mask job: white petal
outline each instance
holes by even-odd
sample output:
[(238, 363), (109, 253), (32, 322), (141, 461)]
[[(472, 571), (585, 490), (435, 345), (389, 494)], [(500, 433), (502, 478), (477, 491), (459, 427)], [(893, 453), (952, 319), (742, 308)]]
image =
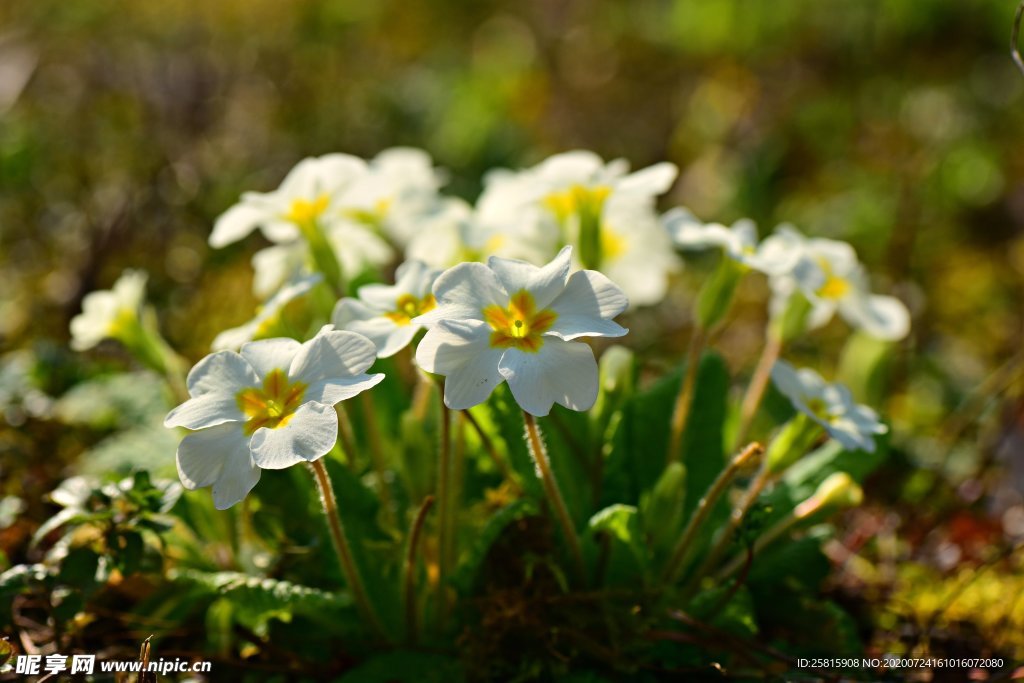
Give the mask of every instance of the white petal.
[(239, 422), (244, 421), (245, 417), (238, 405), (236, 397), (228, 392), (204, 393), (196, 398), (191, 398), (170, 411), (164, 421), (164, 426), (169, 428), (176, 427), (182, 427), (193, 430), (203, 429), (230, 422)]
[(583, 336), (599, 336), (616, 337), (625, 335), (629, 331), (609, 319), (623, 312), (628, 306), (628, 300), (620, 288), (599, 272), (584, 270), (572, 274), (563, 292), (550, 304), (550, 308), (559, 315), (548, 332), (567, 341)]
[(578, 183), (588, 184), (593, 181), (604, 165), (602, 159), (594, 153), (586, 150), (574, 150), (549, 157), (540, 163), (535, 169), (538, 175), (545, 181), (556, 185)]
[(308, 402), (299, 407), (286, 423), (275, 428), (260, 427), (253, 435), (251, 442), (251, 449), (254, 462), (260, 467), (266, 469), (283, 469), (294, 464), (306, 461), (312, 462), (329, 452), (336, 442), (338, 429), (337, 416), (333, 407), (315, 402)]
[(509, 294), (503, 288), (494, 271), (480, 263), (462, 263), (441, 274), (434, 283), (433, 292), (438, 305), (435, 309), (414, 319), (413, 323), (419, 325), (430, 325), (445, 319), (483, 321), (483, 309), (491, 305), (508, 306)]
[(622, 193), (653, 196), (666, 192), (675, 180), (678, 174), (678, 168), (673, 164), (666, 162), (662, 162), (630, 174), (617, 183), (615, 189), (616, 193)]
[(253, 464), (249, 448), (249, 440), (242, 431), (241, 425), (231, 424), (214, 427), (190, 434), (183, 439), (177, 450), (177, 464), (179, 476), (184, 486), (190, 490), (212, 485), (215, 506), (219, 509), (226, 509), (243, 499), (259, 480), (259, 469)]
[(771, 378), (773, 383), (780, 392), (792, 400), (802, 400), (804, 393), (803, 386), (797, 373), (794, 367), (786, 361), (778, 360), (773, 366), (771, 372)]
[(308, 256), (308, 249), (304, 242), (276, 245), (258, 251), (252, 258), (252, 265), (254, 270), (253, 291), (258, 297), (265, 299), (269, 297), (286, 283), (302, 271)]
[(351, 329), (356, 332), (364, 334), (373, 341), (377, 349), (377, 357), (384, 358), (392, 356), (412, 342), (416, 334), (423, 327), (411, 324), (402, 326), (394, 325), (390, 320), (382, 319), (392, 325), (390, 332), (383, 337), (374, 338), (370, 333), (377, 334), (384, 328), (383, 324), (370, 328), (371, 321), (366, 321), (366, 330), (361, 330), (358, 326)]
[(376, 348), (370, 340), (359, 334), (348, 331), (328, 330), (324, 329), (311, 340), (302, 345), (292, 361), (288, 374), (292, 378), (309, 384), (326, 379), (350, 377), (361, 374), (376, 360)]
[(293, 359), (303, 346), (294, 339), (276, 338), (246, 343), (242, 345), (240, 353), (249, 363), (260, 377), (264, 378), (274, 370), (288, 371)]
[(518, 404), (526, 411), (537, 416), (546, 416), (554, 402), (573, 410), (584, 411), (592, 407), (596, 399), (598, 391), (598, 367), (592, 351), (586, 344), (547, 338), (537, 353), (526, 352), (513, 348), (507, 350), (500, 360), (499, 371), (507, 382)]
[(487, 264), (496, 274), (506, 292), (512, 295), (524, 290), (531, 294), (538, 309), (546, 308), (550, 302), (564, 290), (570, 270), (572, 258), (572, 246), (567, 246), (562, 248), (554, 260), (542, 267), (538, 267), (523, 261), (502, 258), (493, 256), (489, 258)]
[(446, 376), (445, 387), (445, 402), (448, 407), (457, 410), (469, 408), (485, 401), (496, 386), (503, 381), (497, 367), (504, 350), (490, 347), (490, 326), (478, 321), (442, 321), (429, 330), (417, 346), (416, 357), (417, 364), (426, 371)]
[(303, 396), (304, 400), (317, 402), (326, 405), (333, 405), (353, 397), (371, 388), (381, 382), (385, 376), (382, 372), (375, 374), (362, 374), (351, 377), (332, 378), (320, 380), (308, 386)]
[(246, 387), (259, 385), (259, 378), (246, 360), (239, 354), (233, 351), (221, 351), (209, 355), (198, 362), (188, 374), (187, 383), (189, 394), (194, 397), (209, 393), (226, 393), (233, 394)]
[(910, 331), (910, 315), (905, 305), (894, 297), (879, 295), (867, 295), (853, 298), (848, 304), (845, 300), (840, 312), (853, 325), (860, 328), (876, 338), (888, 341), (896, 341), (905, 337)]
[(209, 239), (210, 247), (220, 248), (245, 238), (264, 221), (268, 218), (266, 212), (261, 208), (245, 203), (240, 203), (230, 208), (217, 219)]
[(244, 450), (244, 454), (248, 457), (248, 443), (239, 425), (226, 424), (192, 433), (183, 438), (177, 449), (176, 462), (179, 477), (184, 487), (190, 490), (211, 486), (220, 476), (225, 459), (235, 450)]
[(251, 320), (243, 325), (225, 330), (218, 334), (211, 343), (211, 349), (214, 351), (236, 350), (246, 343), (252, 341), (256, 334), (259, 328), (259, 322), (255, 320)]

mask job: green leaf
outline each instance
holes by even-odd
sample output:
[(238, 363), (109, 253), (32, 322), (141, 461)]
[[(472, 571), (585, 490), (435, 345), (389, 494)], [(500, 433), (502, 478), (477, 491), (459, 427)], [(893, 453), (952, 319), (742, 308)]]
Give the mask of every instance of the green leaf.
[(537, 513), (536, 505), (530, 499), (519, 499), (502, 508), (489, 518), (468, 552), (463, 553), (461, 561), (452, 578), (452, 582), (461, 592), (469, 593), (478, 582), (480, 569), (491, 547), (509, 525), (523, 518)]
[(617, 585), (626, 584), (635, 584), (639, 578), (643, 576), (647, 563), (646, 548), (643, 542), (636, 507), (622, 504), (614, 504), (599, 511), (589, 520), (586, 538), (589, 554), (597, 556), (590, 561), (599, 563), (595, 573), (604, 579), (601, 583)]
[(339, 683), (458, 683), (466, 678), (459, 661), (444, 655), (407, 650), (390, 652), (372, 657), (339, 679)]

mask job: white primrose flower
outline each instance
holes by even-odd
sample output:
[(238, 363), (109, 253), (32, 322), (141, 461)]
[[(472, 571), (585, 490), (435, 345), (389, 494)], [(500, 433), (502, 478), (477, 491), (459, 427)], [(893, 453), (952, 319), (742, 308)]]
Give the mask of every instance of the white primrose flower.
[(191, 490), (211, 486), (216, 508), (225, 509), (242, 500), (260, 479), (260, 469), (282, 469), (297, 463), (314, 461), (326, 454), (336, 443), (338, 427), (334, 405), (378, 384), (385, 375), (364, 373), (376, 359), (373, 343), (356, 333), (335, 330), (326, 325), (313, 339), (301, 344), (293, 339), (270, 339), (244, 344), (239, 352), (221, 350), (202, 359), (190, 372), (186, 382), (191, 398), (168, 413), (163, 425), (193, 430), (178, 445), (177, 466), (182, 485)]
[(145, 300), (145, 289), (148, 276), (143, 270), (125, 270), (110, 290), (99, 290), (87, 294), (82, 301), (82, 312), (71, 320), (70, 329), (72, 337), (71, 346), (75, 351), (83, 351), (93, 347), (107, 338), (119, 339), (127, 335), (134, 335), (139, 327)]
[(443, 175), (433, 167), (432, 159), (425, 151), (412, 148), (397, 147), (382, 151), (369, 163), (368, 172), (348, 188), (340, 198), (343, 214), (359, 222), (369, 225), (383, 233), (391, 243), (401, 247), (406, 246), (417, 232), (422, 218), (435, 210), (441, 201), (438, 191), (444, 181)]
[(836, 312), (850, 325), (882, 340), (896, 341), (905, 337), (910, 330), (910, 315), (905, 305), (895, 297), (871, 294), (867, 273), (858, 260), (854, 250), (848, 243), (822, 238), (806, 238), (790, 226), (782, 226), (778, 233), (780, 238), (797, 245), (800, 257), (790, 274), (772, 279), (773, 299), (772, 307), (773, 315), (781, 313), (793, 292), (801, 291), (812, 305), (807, 324), (812, 330), (828, 323)]
[(423, 325), (413, 323), (413, 319), (434, 309), (436, 300), (430, 289), (440, 272), (419, 261), (407, 261), (397, 268), (394, 285), (370, 284), (358, 289), (358, 298), (343, 298), (336, 304), (332, 317), (332, 323), (339, 329), (349, 330), (364, 335), (376, 345), (378, 356), (383, 358), (393, 355), (410, 343)]
[(716, 223), (704, 224), (685, 208), (675, 208), (663, 215), (662, 220), (677, 247), (685, 249), (721, 248), (726, 256), (748, 268), (773, 276), (780, 276), (791, 272), (800, 258), (800, 241), (785, 232), (771, 236), (759, 243), (755, 223), (748, 219), (738, 220), (729, 227)]
[(848, 450), (864, 450), (873, 453), (876, 447), (873, 436), (886, 433), (889, 429), (879, 421), (877, 413), (869, 407), (856, 403), (847, 388), (840, 384), (826, 383), (819, 374), (808, 368), (797, 370), (786, 361), (777, 361), (772, 370), (772, 379), (775, 385), (791, 402), (795, 408), (823, 427), (828, 434)]
[(405, 254), (407, 260), (418, 260), (436, 268), (445, 269), (466, 261), (482, 261), (491, 255), (541, 263), (547, 260), (547, 253), (534, 242), (516, 233), (511, 224), (482, 224), (469, 205), (461, 199), (449, 198), (437, 207), (435, 211), (422, 217), (419, 229), (409, 242)]
[(229, 209), (217, 219), (209, 240), (211, 246), (218, 248), (242, 240), (258, 227), (269, 241), (276, 243), (288, 243), (301, 238), (301, 226), (309, 222), (337, 217), (340, 212), (340, 196), (367, 173), (366, 161), (346, 154), (329, 154), (302, 160), (290, 171), (277, 189), (269, 193), (245, 192), (239, 203)]
[(283, 287), (260, 307), (254, 318), (240, 326), (226, 330), (217, 335), (211, 344), (212, 350), (236, 350), (245, 343), (273, 333), (273, 329), (285, 307), (311, 290), (323, 278), (319, 273), (299, 279)]
[(623, 292), (604, 275), (587, 269), (570, 274), (573, 248), (564, 247), (553, 261), (540, 268), (521, 261), (491, 257), (486, 264), (466, 262), (448, 270), (436, 279), (433, 289), (437, 308), (411, 321), (430, 328), (417, 347), (416, 361), (424, 370), (446, 376), (444, 401), (450, 409), (461, 410), (484, 402), (500, 382), (507, 381), (515, 400), (527, 412), (537, 416), (547, 416), (554, 402), (580, 412), (593, 406), (598, 392), (598, 369), (590, 346), (573, 340), (588, 336), (620, 337), (628, 331), (611, 320), (629, 305)]
[(494, 171), (485, 180), (485, 189), (477, 205), (477, 219), (482, 226), (506, 226), (522, 241), (552, 256), (561, 245), (574, 245), (577, 265), (587, 268), (600, 268), (619, 283), (634, 306), (658, 302), (666, 294), (668, 274), (679, 268), (679, 261), (672, 250), (670, 241), (658, 222), (654, 204), (656, 196), (668, 191), (679, 170), (671, 163), (661, 163), (631, 174), (624, 159), (605, 163), (592, 152), (576, 151), (552, 156), (534, 168), (518, 172)]

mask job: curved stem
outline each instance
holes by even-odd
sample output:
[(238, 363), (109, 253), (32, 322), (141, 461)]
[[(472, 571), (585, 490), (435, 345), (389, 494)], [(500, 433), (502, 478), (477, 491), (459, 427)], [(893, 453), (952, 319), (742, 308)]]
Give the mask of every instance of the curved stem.
[(760, 443), (751, 443), (731, 460), (718, 476), (698, 503), (683, 533), (675, 547), (663, 575), (663, 582), (668, 585), (675, 581), (685, 565), (685, 561), (698, 532), (718, 500), (734, 479), (740, 470), (749, 460), (762, 454), (764, 450)]
[(682, 441), (687, 420), (692, 404), (700, 357), (705, 343), (705, 332), (698, 326), (691, 337), (687, 355), (687, 361), (685, 373), (675, 404), (672, 416), (670, 438), (667, 459), (668, 464), (681, 460), (681, 453)]
[(424, 500), (412, 524), (408, 537), (406, 554), (403, 569), (403, 601), (405, 606), (406, 636), (409, 644), (414, 645), (417, 639), (418, 623), (416, 609), (415, 580), (416, 558), (419, 540), (426, 517), (435, 500), (433, 496), (428, 495)]
[(551, 467), (549, 457), (534, 416), (523, 410), (526, 433), (527, 445), (537, 467), (545, 492), (568, 544), (579, 580), (584, 584), (586, 583), (586, 568), (579, 539)]
[(506, 460), (497, 449), (493, 441), (476, 418), (472, 414), (469, 410), (464, 410), (460, 413), (466, 421), (474, 429), (484, 448), (499, 471), (504, 479), (513, 487), (516, 493), (522, 493), (522, 488), (515, 472), (511, 468)]
[(741, 405), (740, 423), (733, 442), (736, 447), (745, 441), (753, 420), (759, 408), (769, 381), (772, 369), (781, 354), (783, 342), (780, 335), (768, 331), (765, 345)]
[(362, 402), (363, 416), (370, 448), (371, 463), (377, 480), (381, 506), (383, 510), (383, 521), (389, 529), (396, 527), (396, 521), (392, 503), (392, 499), (387, 480), (387, 462), (381, 437), (372, 396), (370, 392), (364, 392), (359, 396)]
[(342, 403), (335, 406), (338, 417), (339, 430), (338, 431), (340, 443), (349, 469), (355, 472), (357, 468), (355, 447), (353, 429), (345, 404)]
[(739, 504), (732, 512), (728, 523), (714, 543), (712, 548), (693, 575), (685, 585), (681, 593), (685, 598), (689, 596), (698, 588), (700, 579), (714, 568), (722, 558), (727, 550), (732, 539), (743, 520), (751, 509), (770, 479), (771, 473), (765, 461), (752, 481)]
[(337, 507), (337, 503), (328, 473), (322, 460), (317, 460), (310, 463), (321, 495), (321, 500), (335, 550), (355, 603), (362, 616), (382, 639), (389, 640), (387, 633), (367, 592), (356, 563)]
[(450, 543), (448, 517), (450, 513), (451, 461), (451, 426), (450, 411), (444, 401), (444, 393), (442, 389), (439, 393), (440, 399), (440, 409), (441, 431), (439, 450), (437, 493), (438, 507), (438, 613), (439, 623), (443, 626), (447, 616), (447, 582), (449, 574), (448, 559), (450, 555), (448, 548)]

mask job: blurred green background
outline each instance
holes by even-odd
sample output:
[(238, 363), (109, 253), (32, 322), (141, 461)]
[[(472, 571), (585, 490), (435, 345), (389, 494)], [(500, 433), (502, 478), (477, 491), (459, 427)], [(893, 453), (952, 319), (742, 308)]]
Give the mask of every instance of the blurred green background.
[[(248, 258), (259, 246), (257, 237), (216, 253), (205, 245), (213, 221), (243, 190), (270, 190), (301, 157), (339, 151), (367, 157), (395, 144), (424, 147), (450, 175), (449, 192), (474, 199), (486, 169), (529, 165), (554, 152), (582, 147), (641, 166), (669, 159), (682, 173), (663, 206), (686, 205), (704, 220), (756, 219), (763, 234), (779, 222), (792, 222), (806, 233), (851, 241), (873, 274), (875, 290), (899, 295), (912, 309), (915, 328), (896, 356), (894, 383), (881, 410), (896, 423), (898, 456), (917, 467), (946, 467), (948, 510), (976, 506), (1010, 537), (1009, 510), (1024, 520), (1024, 406), (1019, 385), (1024, 277), (1024, 145), (1024, 78), (1009, 59), (1008, 41), (1015, 4), (990, 0), (748, 0), (511, 2), (444, 0), (426, 3), (247, 0), (133, 2), (6, 0), (0, 7), (0, 343), (5, 354), (0, 383), (0, 465), (5, 489), (33, 501), (52, 488), (67, 460), (80, 450), (74, 430), (34, 427), (33, 418), (45, 416), (47, 397), (60, 395), (83, 371), (65, 348), (68, 322), (90, 290), (109, 286), (124, 267), (146, 267), (166, 336), (194, 361), (218, 331), (248, 319), (253, 306)], [(725, 354), (736, 367), (748, 367), (760, 341), (758, 320), (746, 332), (725, 337)], [(39, 392), (25, 396), (13, 377), (24, 370), (25, 350), (31, 350)], [(808, 355), (846, 333), (835, 325), (796, 351)], [(930, 479), (898, 492), (905, 500), (936, 493)], [(24, 479), (21, 464), (53, 455), (36, 473)], [(91, 354), (99, 365), (120, 361), (116, 348)], [(670, 303), (661, 313), (669, 320), (680, 316)]]

